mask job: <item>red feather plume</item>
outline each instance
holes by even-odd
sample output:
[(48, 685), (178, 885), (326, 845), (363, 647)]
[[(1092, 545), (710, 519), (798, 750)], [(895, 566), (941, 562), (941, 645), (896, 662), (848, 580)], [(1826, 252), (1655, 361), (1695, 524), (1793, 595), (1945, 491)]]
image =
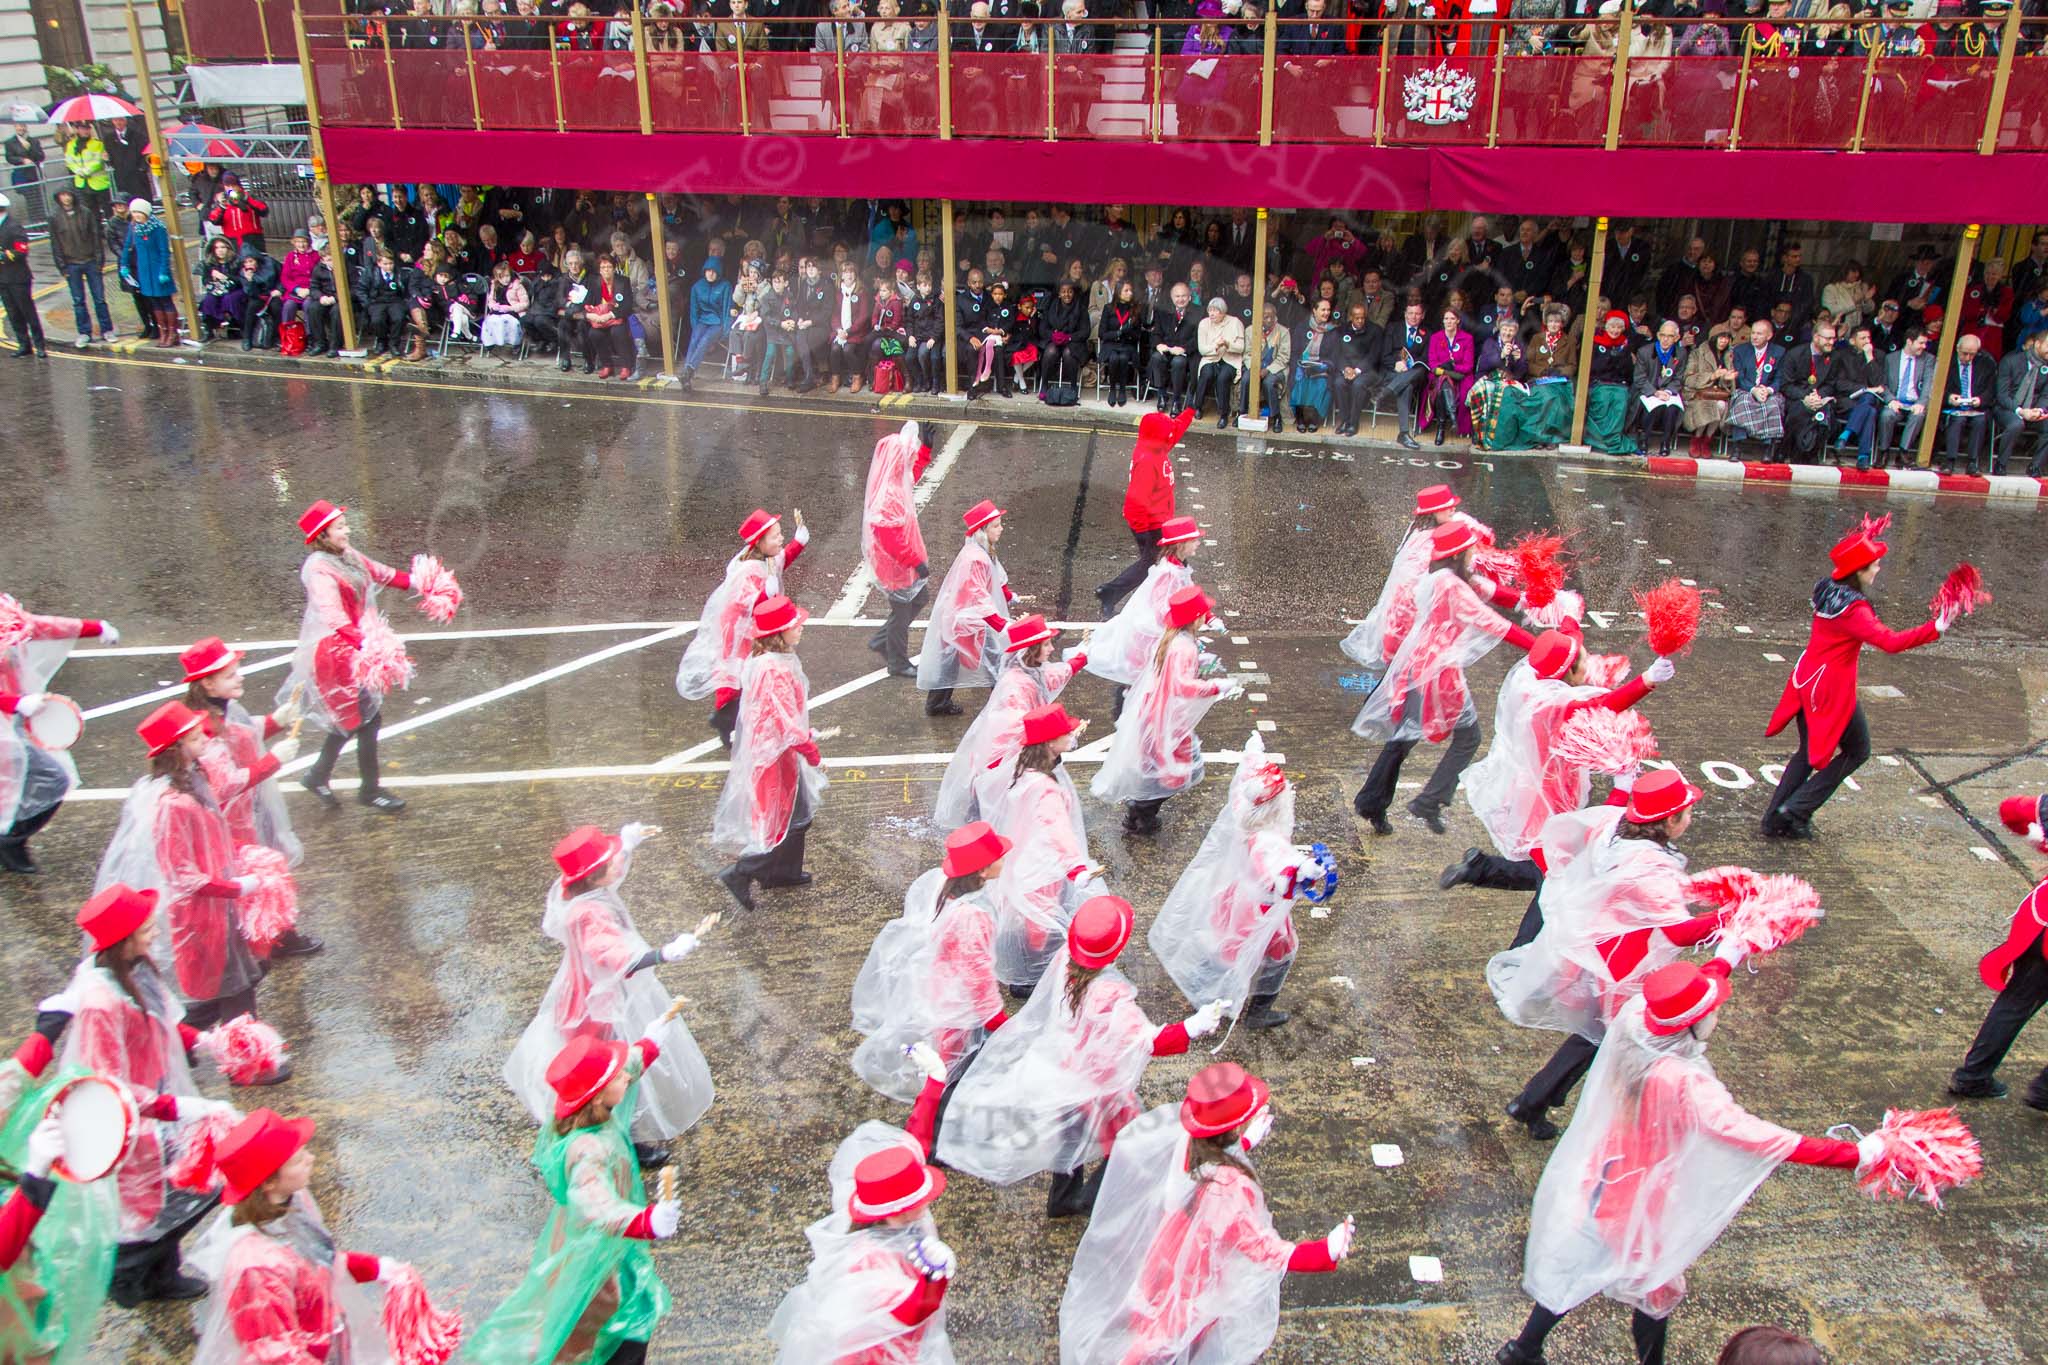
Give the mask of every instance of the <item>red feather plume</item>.
[(383, 619), (374, 613), (364, 613), (363, 642), (355, 659), (357, 685), (379, 693), (386, 693), (408, 688), (416, 666), (406, 652), (402, 642)]
[(1701, 592), (1695, 587), (1690, 587), (1675, 578), (1634, 594), (1638, 607), (1645, 615), (1647, 641), (1652, 651), (1659, 656), (1675, 656), (1689, 651), (1697, 634), (1701, 612)]
[(441, 1365), (453, 1357), (462, 1344), (464, 1323), (460, 1312), (439, 1310), (432, 1304), (418, 1271), (408, 1264), (401, 1263), (388, 1274), (382, 1311), (382, 1325), (395, 1365)]
[(1892, 514), (1886, 513), (1880, 516), (1864, 515), (1859, 524), (1857, 533), (1874, 540), (1880, 539), (1888, 532), (1893, 519)]
[(1511, 548), (1526, 605), (1541, 608), (1554, 601), (1565, 580), (1566, 568), (1562, 558), (1565, 544), (1563, 535), (1546, 532), (1531, 532), (1520, 537)]
[(1875, 1135), (1882, 1147), (1878, 1156), (1858, 1171), (1858, 1184), (1874, 1199), (1916, 1199), (1939, 1208), (1942, 1194), (1978, 1178), (1984, 1168), (1981, 1146), (1953, 1108), (1919, 1111), (1888, 1109)]
[(1993, 597), (1984, 586), (1980, 571), (1966, 560), (1955, 567), (1936, 591), (1929, 603), (1931, 614), (1953, 616), (1972, 614), (1977, 606), (1991, 602)]
[(1587, 684), (1609, 690), (1619, 687), (1626, 679), (1630, 671), (1630, 662), (1625, 654), (1599, 654), (1588, 652), (1584, 657)]

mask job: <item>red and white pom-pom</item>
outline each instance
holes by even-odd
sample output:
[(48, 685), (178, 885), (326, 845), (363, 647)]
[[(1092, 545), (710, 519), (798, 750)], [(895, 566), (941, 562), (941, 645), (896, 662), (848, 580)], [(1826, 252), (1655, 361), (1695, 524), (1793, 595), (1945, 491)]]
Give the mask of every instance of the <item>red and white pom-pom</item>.
[(1632, 669), (1626, 654), (1597, 654), (1589, 652), (1584, 656), (1586, 684), (1608, 690), (1619, 687), (1625, 680)]
[(1943, 1194), (1977, 1178), (1983, 1170), (1983, 1157), (1978, 1141), (1952, 1108), (1918, 1111), (1888, 1109), (1874, 1135), (1882, 1145), (1879, 1155), (1858, 1171), (1859, 1186), (1874, 1199), (1916, 1199), (1939, 1208)]
[(1474, 570), (1500, 586), (1517, 588), (1521, 586), (1519, 561), (1511, 552), (1488, 543), (1483, 543), (1474, 550)]
[(398, 1263), (387, 1275), (381, 1323), (395, 1365), (442, 1365), (453, 1357), (462, 1344), (464, 1325), (461, 1312), (437, 1309), (431, 1302), (419, 1272), (409, 1264)]
[(1761, 880), (1760, 875), (1747, 868), (1733, 865), (1723, 865), (1695, 874), (1687, 879), (1686, 894), (1689, 901), (1717, 908), (1731, 908), (1746, 898), (1756, 896)]
[(381, 617), (366, 612), (362, 626), (363, 641), (355, 660), (357, 686), (379, 693), (387, 693), (408, 687), (415, 671), (415, 665), (406, 652), (402, 642)]
[(1701, 593), (1697, 588), (1688, 586), (1676, 579), (1669, 579), (1647, 591), (1635, 593), (1635, 601), (1645, 617), (1647, 642), (1652, 651), (1661, 657), (1672, 657), (1689, 651), (1697, 634), (1701, 611)]
[(1874, 540), (1882, 538), (1888, 531), (1893, 519), (1892, 514), (1886, 513), (1879, 516), (1865, 515), (1861, 518), (1857, 533)]
[(178, 1136), (184, 1145), (177, 1158), (166, 1171), (166, 1178), (175, 1187), (193, 1192), (207, 1193), (219, 1188), (223, 1182), (217, 1170), (216, 1155), (218, 1145), (242, 1119), (240, 1112), (232, 1109), (214, 1110), (184, 1126)]
[(223, 1074), (235, 1085), (248, 1085), (276, 1070), (288, 1056), (282, 1037), (276, 1030), (245, 1013), (200, 1033), (198, 1047), (211, 1056)]
[(1546, 532), (1531, 532), (1519, 537), (1510, 550), (1517, 566), (1517, 576), (1522, 588), (1525, 604), (1541, 608), (1554, 601), (1566, 578), (1566, 567), (1562, 559), (1565, 543), (1563, 535)]
[(1560, 726), (1551, 750), (1552, 755), (1566, 763), (1613, 775), (1624, 773), (1657, 754), (1657, 743), (1648, 720), (1635, 710), (1614, 711), (1596, 705), (1575, 713)]
[(32, 624), (30, 616), (11, 595), (0, 593), (0, 651), (6, 651), (26, 642), (31, 636)]
[(1559, 590), (1551, 601), (1540, 606), (1530, 606), (1525, 602), (1523, 613), (1525, 621), (1532, 627), (1538, 629), (1559, 629), (1568, 621), (1582, 621), (1585, 613), (1585, 603), (1582, 595), (1572, 590)]
[(286, 857), (280, 853), (263, 845), (240, 845), (235, 852), (235, 869), (238, 875), (254, 877), (258, 885), (235, 900), (235, 912), (242, 936), (259, 959), (266, 959), (278, 941), (295, 927), (298, 910), (296, 887)]
[(1933, 595), (1929, 605), (1931, 615), (1952, 617), (1972, 614), (1977, 606), (1991, 602), (1993, 597), (1984, 586), (1980, 571), (1966, 560), (1955, 567)]
[(1799, 938), (1825, 915), (1817, 891), (1803, 879), (1786, 874), (1759, 876), (1754, 890), (1740, 899), (1722, 918), (1721, 938), (1741, 942), (1750, 954), (1761, 955), (1775, 952)]
[(445, 624), (453, 620), (464, 598), (463, 592), (453, 573), (434, 556), (421, 554), (413, 557), (410, 568), (410, 578), (421, 612), (437, 624)]

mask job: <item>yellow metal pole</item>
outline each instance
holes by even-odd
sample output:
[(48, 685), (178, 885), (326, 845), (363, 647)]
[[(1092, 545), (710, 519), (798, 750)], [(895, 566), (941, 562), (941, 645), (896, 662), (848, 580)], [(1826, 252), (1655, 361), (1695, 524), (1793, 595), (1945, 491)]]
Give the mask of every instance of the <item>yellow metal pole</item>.
[(636, 86), (641, 131), (643, 135), (652, 135), (651, 101), (645, 33), (642, 6), (636, 3), (630, 6)]
[(1386, 104), (1391, 48), (1394, 32), (1392, 27), (1382, 24), (1380, 28), (1380, 60), (1375, 104), (1374, 146), (1384, 146), (1387, 125)]
[(670, 280), (665, 248), (666, 240), (660, 205), (655, 193), (647, 191), (645, 198), (648, 203), (654, 260), (651, 278), (656, 291), (664, 370), (660, 378), (672, 381), (679, 373), (675, 348), (677, 340), (669, 296)]
[(389, 33), (389, 22), (380, 25), (379, 32), (387, 74), (387, 83), (392, 111), (392, 120), (394, 129), (402, 130), (403, 125), (395, 79), (395, 66), (390, 48)]
[(556, 41), (557, 31), (551, 24), (547, 30), (547, 36), (554, 104), (558, 132), (566, 132), (566, 121), (559, 74), (559, 49)]
[[(342, 332), (342, 351), (353, 352), (357, 349), (351, 282), (344, 260), (338, 215), (324, 157), (322, 126), (318, 103), (317, 83), (311, 60), (303, 13), (296, 2), (294, 8), (294, 30), (305, 93), (308, 118), (309, 146), (315, 177), (315, 185), (328, 231), (329, 261), (336, 285), (336, 304)], [(343, 60), (352, 60), (344, 43)]]
[(2021, 43), (2022, 4), (2014, 4), (2009, 8), (2001, 31), (2000, 48), (1994, 83), (1980, 146), (1980, 154), (1991, 155), (1996, 151), (2014, 61)]
[(1583, 445), (1585, 420), (1591, 387), (1590, 366), (1593, 350), (1599, 295), (1603, 282), (1605, 255), (1609, 229), (1609, 218), (1602, 216), (1596, 219), (1595, 235), (1590, 255), (1590, 271), (1585, 312), (1580, 321), (1582, 335), (1578, 359), (1570, 442), (1574, 446)]
[(835, 21), (833, 26), (835, 43), (837, 91), (839, 119), (839, 137), (850, 137), (846, 107), (845, 68), (845, 42), (843, 25)]
[(1738, 150), (1740, 133), (1749, 83), (1749, 74), (1754, 44), (1750, 32), (1744, 29), (1743, 50), (1739, 66), (1736, 99), (1727, 146), (1728, 151)]
[[(459, 31), (464, 48), (469, 89), (472, 100), (473, 121), (475, 130), (481, 132), (484, 128), (477, 85), (475, 59), (470, 21), (462, 18)], [(637, 22), (637, 8), (634, 12)]]
[(1155, 142), (1163, 140), (1163, 102), (1162, 97), (1163, 71), (1160, 28), (1156, 23), (1153, 27), (1153, 64), (1152, 135)]
[(958, 317), (956, 239), (957, 228), (953, 200), (941, 199), (942, 235), (943, 303), (945, 334), (942, 344), (945, 358), (946, 391), (949, 396), (959, 394), (957, 346)]
[(1625, 106), (1628, 84), (1628, 66), (1633, 34), (1634, 10), (1633, 0), (1625, 0), (1620, 15), (1604, 144), (1606, 151), (1614, 151), (1618, 148), (1620, 128)]
[(259, 30), (259, 34), (267, 61), (275, 61), (275, 54), (271, 49), (266, 16), (261, 0), (254, 4)]
[(745, 21), (735, 20), (735, 49), (740, 127), (743, 135), (748, 135), (750, 128), (746, 72)]
[(1494, 35), (1495, 56), (1492, 75), (1489, 119), (1486, 144), (1488, 148), (1498, 147), (1498, 132), (1500, 116), (1500, 91), (1504, 72), (1505, 52), (1505, 40), (1497, 31)]
[(158, 180), (164, 216), (171, 249), (173, 279), (187, 314), (188, 334), (195, 343), (201, 334), (200, 315), (189, 262), (185, 252), (174, 187), (166, 160), (167, 147), (164, 141), (138, 18), (131, 0), (124, 7), (124, 17), (137, 74), (137, 91), (152, 149), (150, 167)]
[(1880, 44), (1874, 40), (1869, 46), (1863, 76), (1857, 116), (1849, 151), (1853, 154), (1863, 152), (1863, 140)]
[[(952, 136), (951, 91), (951, 50), (949, 8), (941, 3), (938, 9), (938, 66), (939, 140), (950, 140)], [(948, 392), (953, 390), (951, 378), (952, 348), (949, 342), (947, 349), (949, 371)], [(952, 283), (949, 278), (946, 287), (948, 300), (951, 299)]]
[[(1259, 141), (1261, 146), (1272, 146), (1274, 90), (1276, 71), (1277, 33), (1277, 6), (1268, 3), (1264, 17), (1261, 88), (1260, 129)], [(1261, 224), (1263, 224), (1263, 210), (1261, 210)], [(1255, 300), (1255, 317), (1258, 304)], [(1255, 405), (1256, 392), (1252, 397)]]
[(1045, 46), (1047, 93), (1045, 141), (1057, 141), (1054, 89), (1055, 76), (1054, 44), (1050, 27), (1038, 30), (1043, 36)]
[[(1932, 379), (1925, 396), (1926, 414), (1920, 434), (1917, 463), (1923, 467), (1930, 464), (1945, 397), (1946, 382), (1960, 328), (1960, 312), (1951, 305), (1945, 316)], [(1956, 257), (1948, 299), (1959, 300), (1967, 289), (1976, 246), (1981, 233), (1981, 224), (1966, 225)], [(1983, 410), (1989, 412), (1988, 400)], [(1994, 420), (1987, 416), (1984, 420), (1988, 423)], [(1988, 442), (1995, 430), (1986, 436)]]
[[(1266, 277), (1268, 214), (1266, 207), (1256, 209), (1254, 240), (1252, 334), (1246, 339), (1245, 354), (1246, 415), (1256, 421), (1259, 410), (1263, 372), (1262, 357), (1266, 300)], [(1268, 57), (1271, 61), (1272, 9), (1268, 8)]]

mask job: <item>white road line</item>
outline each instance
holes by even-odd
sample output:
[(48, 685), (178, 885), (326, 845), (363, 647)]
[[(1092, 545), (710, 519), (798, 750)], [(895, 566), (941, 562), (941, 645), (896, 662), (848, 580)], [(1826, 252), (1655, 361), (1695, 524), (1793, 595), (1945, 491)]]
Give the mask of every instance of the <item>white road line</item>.
[[(82, 719), (90, 720), (142, 707), (154, 702), (184, 695), (189, 684), (180, 683), (122, 701), (110, 703), (83, 711)], [(244, 665), (241, 670), (244, 676), (288, 663), (293, 656), (286, 654)]]
[[(932, 465), (913, 490), (913, 506), (920, 511), (928, 504), (978, 427), (976, 423), (965, 423), (955, 428), (935, 457)], [(852, 617), (865, 602), (876, 583), (866, 561), (863, 549), (860, 563), (848, 579), (839, 597), (825, 617), (841, 619)]]
[[(720, 741), (714, 738), (671, 755), (651, 765), (652, 771), (660, 773), (687, 771), (691, 763), (720, 746)], [(887, 668), (875, 670), (810, 699), (808, 708), (815, 710), (854, 692), (870, 686), (888, 676)]]
[[(483, 628), (464, 630), (399, 633), (398, 638), (406, 642), (444, 640), (486, 639), (663, 629), (678, 625), (694, 625), (695, 621), (630, 621), (523, 627)], [(73, 660), (99, 658), (138, 657), (180, 653), (190, 645), (147, 645), (73, 651), (69, 658)], [(244, 651), (296, 648), (297, 639), (228, 641), (230, 647)]]

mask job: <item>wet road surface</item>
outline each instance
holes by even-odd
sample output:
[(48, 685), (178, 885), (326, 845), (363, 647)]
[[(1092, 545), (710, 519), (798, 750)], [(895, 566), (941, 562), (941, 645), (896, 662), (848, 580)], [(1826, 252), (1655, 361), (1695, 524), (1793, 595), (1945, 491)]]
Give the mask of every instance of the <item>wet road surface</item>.
[[(1518, 1287), (1528, 1203), (1546, 1155), (1499, 1112), (1556, 1040), (1506, 1025), (1484, 989), (1483, 962), (1511, 937), (1523, 897), (1435, 886), (1435, 873), (1483, 835), (1461, 801), (1445, 839), (1397, 813), (1397, 836), (1360, 848), (1348, 804), (1372, 751), (1347, 731), (1359, 698), (1336, 642), (1375, 597), (1416, 487), (1447, 479), (1504, 538), (1538, 526), (1574, 530), (1595, 647), (1647, 661), (1629, 592), (1679, 574), (1713, 591), (1700, 644), (1647, 707), (1667, 755), (1710, 792), (1686, 847), (1694, 862), (1799, 871), (1822, 891), (1826, 924), (1738, 985), (1712, 1053), (1738, 1101), (1802, 1133), (1935, 1103), (1990, 999), (1974, 974), (2040, 862), (1995, 824), (1999, 796), (2048, 784), (2039, 514), (1976, 501), (1663, 482), (1563, 459), (1449, 460), (1222, 438), (1198, 426), (1182, 453), (1179, 504), (1207, 525), (1197, 576), (1229, 612), (1217, 651), (1271, 681), (1209, 715), (1205, 743), (1231, 749), (1262, 722), (1301, 790), (1299, 836), (1339, 848), (1346, 882), (1326, 919), (1303, 916), (1285, 1030), (1230, 1038), (1225, 1052), (1271, 1081), (1280, 1121), (1260, 1168), (1281, 1234), (1316, 1238), (1347, 1209), (1358, 1214), (1358, 1250), (1338, 1274), (1289, 1279), (1272, 1360), (1426, 1362), (1486, 1359), (1527, 1311)], [(0, 958), (14, 983), (0, 1020), (18, 1033), (76, 960), (71, 920), (142, 758), (130, 728), (177, 672), (171, 651), (206, 633), (252, 643), (249, 665), (287, 654), (299, 614), (297, 511), (317, 496), (349, 504), (358, 544), (392, 564), (430, 548), (459, 573), (469, 598), (448, 638), (414, 641), (420, 677), (387, 711), (386, 773), (413, 805), (401, 818), (320, 809), (286, 785), (308, 856), (299, 873), (305, 924), (329, 949), (272, 973), (262, 1005), (296, 1052), (299, 1074), (280, 1089), (235, 1095), (318, 1118), (316, 1190), (343, 1245), (415, 1261), (439, 1296), (479, 1321), (519, 1279), (547, 1200), (525, 1165), (533, 1130), (499, 1072), (559, 961), (538, 928), (553, 841), (575, 823), (661, 822), (624, 893), (655, 943), (726, 903), (706, 835), (722, 775), (703, 711), (671, 689), (681, 636), (730, 554), (732, 529), (751, 506), (802, 507), (815, 537), (786, 585), (815, 614), (832, 613), (858, 563), (860, 494), (872, 441), (897, 423), (846, 410), (756, 413), (716, 405), (489, 396), (71, 364), (0, 380), (8, 421), (0, 585), (41, 611), (107, 616), (124, 631), (119, 651), (79, 650), (56, 684), (100, 715), (77, 750), (86, 788), (36, 843), (46, 875), (0, 883)], [(654, 1343), (653, 1360), (767, 1360), (766, 1320), (803, 1269), (831, 1149), (860, 1119), (904, 1117), (851, 1073), (850, 982), (873, 936), (939, 848), (925, 814), (966, 718), (927, 721), (907, 683), (872, 678), (867, 597), (808, 629), (801, 651), (819, 707), (833, 783), (811, 841), (812, 888), (768, 893), (662, 977), (679, 994), (720, 1088), (715, 1109), (680, 1145), (685, 1223), (655, 1254), (677, 1301)], [(1670, 1359), (1704, 1363), (1739, 1325), (1772, 1320), (1812, 1334), (1837, 1362), (1963, 1362), (2048, 1358), (2048, 1260), (2038, 1211), (2048, 1119), (2010, 1102), (1970, 1105), (1988, 1173), (1944, 1212), (1869, 1203), (1841, 1172), (1785, 1168), (1693, 1270)], [(1754, 826), (1788, 745), (1760, 733), (1809, 620), (1805, 602), (1828, 545), (1866, 509), (1897, 513), (1878, 610), (1903, 627), (1958, 557), (1978, 562), (1999, 600), (1933, 650), (1863, 662), (1876, 757), (1821, 815), (1815, 844), (1765, 845)], [(922, 516), (938, 573), (957, 547), (960, 512), (986, 495), (1010, 510), (1001, 555), (1029, 607), (1077, 620), (1130, 552), (1119, 514), (1130, 431), (951, 426), (959, 456)], [(935, 1215), (962, 1260), (948, 1319), (962, 1361), (1053, 1361), (1058, 1300), (1081, 1227), (1044, 1221), (1041, 1180), (1002, 1190), (956, 1178)], [(1223, 792), (1220, 777), (1170, 806), (1158, 841), (1125, 841), (1109, 808), (1087, 801), (1092, 850), (1147, 919), (1199, 843)], [(108, 1310), (95, 1359), (141, 1363), (190, 1358), (185, 1312)], [(1593, 1304), (1558, 1329), (1550, 1358), (1585, 1363), (1626, 1360), (1625, 1314)], [(1157, 1021), (1187, 1010), (1138, 934), (1122, 965)], [(1206, 1051), (1150, 1068), (1144, 1102), (1174, 1098)], [(1108, 685), (1086, 677), (1064, 699), (1107, 734)], [(2005, 1070), (2017, 1093), (2048, 1041), (2037, 1029)], [(1502, 651), (1475, 670), (1488, 735)], [(1417, 1282), (1410, 1257), (1440, 1258), (1442, 1283)], [(1376, 1169), (1373, 1142), (1399, 1144), (1405, 1164)], [(251, 676), (251, 699), (271, 696), (279, 665)], [(393, 603), (399, 629), (442, 632)]]

